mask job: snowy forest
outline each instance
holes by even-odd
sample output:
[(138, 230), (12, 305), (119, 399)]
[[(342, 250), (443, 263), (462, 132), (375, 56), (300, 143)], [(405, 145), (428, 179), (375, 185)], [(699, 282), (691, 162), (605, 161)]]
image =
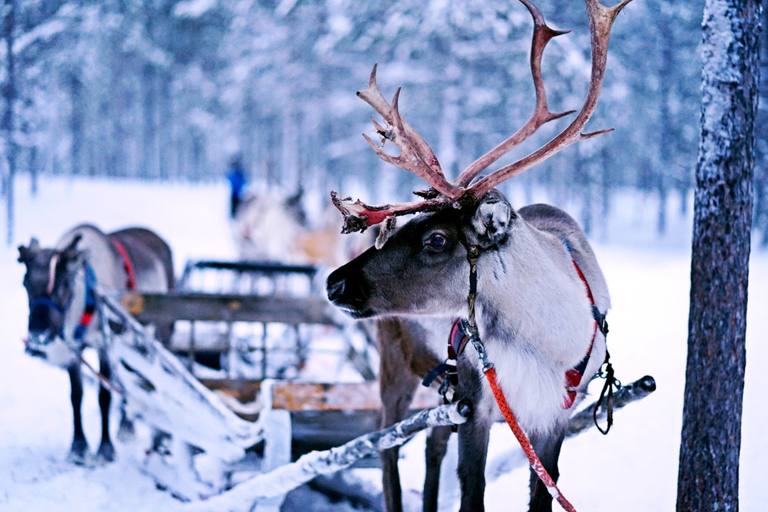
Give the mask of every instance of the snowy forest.
[[(380, 162), (359, 134), (370, 131), (370, 109), (353, 94), (364, 87), (374, 62), (379, 64), (379, 84), (386, 97), (402, 85), (401, 112), (435, 150), (444, 168), (453, 176), (521, 126), (533, 107), (534, 97), (527, 61), (530, 43), (530, 18), (522, 5), (508, 1), (352, 2), (345, 0), (104, 0), (5, 0), (4, 5), (4, 43), (0, 49), (3, 88), (2, 159), (3, 197), (12, 212), (15, 175), (29, 173), (31, 189), (14, 192), (34, 194), (38, 175), (102, 176), (152, 180), (221, 181), (230, 159), (241, 154), (251, 181), (291, 192), (299, 188), (363, 190), (366, 197), (380, 201), (379, 176), (396, 177), (400, 190), (387, 192), (387, 200), (403, 200), (419, 185), (416, 178)], [(626, 9), (614, 31), (605, 87), (590, 129), (617, 128), (614, 133), (580, 145), (513, 182), (528, 187), (541, 183), (556, 197), (581, 203), (580, 221), (587, 232), (611, 213), (611, 191), (618, 187), (631, 187), (658, 198), (657, 227), (663, 235), (668, 215), (684, 214), (693, 185), (700, 104), (700, 52), (702, 4), (667, 0), (643, 0)], [(551, 0), (539, 6), (553, 27), (574, 31), (554, 41), (544, 58), (544, 77), (553, 110), (580, 108), (589, 80), (588, 32), (581, 2)], [(756, 224), (762, 244), (768, 244), (768, 207), (764, 200), (768, 183), (768, 122), (758, 121), (759, 156), (755, 171)], [(546, 127), (530, 143), (539, 145), (560, 126)], [(681, 212), (672, 211), (667, 200), (676, 195), (683, 198)]]
[[(0, 509), (14, 511), (231, 511), (294, 512), (524, 510), (529, 501), (582, 510), (759, 510), (768, 502), (768, 419), (761, 376), (768, 359), (768, 121), (768, 11), (759, 0), (609, 0), (605, 1), (536, 0), (548, 26), (526, 0), (437, 0), (381, 3), (332, 0), (2, 0), (0, 56), (0, 331), (0, 488)], [(447, 183), (518, 129), (547, 121), (485, 173), (516, 161), (516, 172), (563, 140), (572, 146), (517, 177)], [(475, 360), (482, 362), (489, 389), (464, 380)], [(544, 432), (554, 416), (569, 421), (567, 440)], [(432, 212), (395, 232), (393, 215)], [(509, 425), (491, 422), (492, 394)], [(391, 113), (375, 98), (372, 68)], [(496, 184), (510, 202), (486, 194)], [(537, 54), (546, 45), (540, 74)], [(440, 381), (420, 387), (423, 376)]]

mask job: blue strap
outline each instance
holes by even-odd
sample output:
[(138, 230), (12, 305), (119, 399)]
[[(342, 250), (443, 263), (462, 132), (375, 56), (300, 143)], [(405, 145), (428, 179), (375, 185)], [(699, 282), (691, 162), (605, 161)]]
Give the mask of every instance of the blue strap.
[(60, 313), (64, 313), (64, 308), (53, 300), (50, 296), (43, 296), (35, 299), (31, 302), (30, 306), (30, 310), (38, 305), (43, 306), (47, 306), (55, 310)]
[(422, 382), (422, 386), (429, 387), (436, 378), (443, 373), (449, 372), (448, 373), (456, 371), (456, 366), (451, 364), (445, 363), (441, 363), (428, 373)]
[(84, 336), (91, 323), (96, 306), (96, 297), (95, 293), (96, 281), (96, 276), (91, 266), (86, 262), (84, 266), (85, 274), (85, 307), (78, 324), (73, 333), (73, 337), (75, 341), (80, 342)]

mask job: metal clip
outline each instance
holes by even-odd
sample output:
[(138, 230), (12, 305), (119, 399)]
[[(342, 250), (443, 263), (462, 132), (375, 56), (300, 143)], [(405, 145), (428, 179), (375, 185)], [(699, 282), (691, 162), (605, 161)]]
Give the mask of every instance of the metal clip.
[(479, 360), (483, 366), (483, 371), (486, 372), (495, 366), (490, 361), (484, 346), (480, 338), (476, 333), (476, 329), (472, 330), (474, 331), (470, 331), (470, 340), (474, 347), (478, 355)]
[(455, 392), (448, 376), (440, 385), (438, 392), (442, 398), (444, 404), (452, 403), (455, 393)]

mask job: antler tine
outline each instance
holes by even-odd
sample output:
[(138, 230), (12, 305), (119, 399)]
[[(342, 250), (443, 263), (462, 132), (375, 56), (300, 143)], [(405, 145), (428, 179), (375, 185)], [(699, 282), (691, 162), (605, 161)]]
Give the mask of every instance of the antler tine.
[(477, 182), (467, 190), (477, 199), (481, 198), (485, 193), (502, 182), (540, 163), (565, 148), (577, 142), (611, 131), (611, 129), (586, 134), (581, 131), (588, 122), (596, 107), (601, 89), (607, 62), (607, 53), (612, 25), (619, 12), (633, 0), (623, 0), (614, 7), (609, 8), (601, 4), (599, 0), (585, 0), (589, 16), (592, 53), (592, 65), (590, 83), (584, 104), (574, 120), (559, 134), (546, 144), (529, 155), (497, 170)]
[(387, 204), (375, 206), (365, 204), (358, 200), (353, 202), (350, 198), (340, 198), (336, 192), (332, 190), (331, 195), (332, 202), (342, 214), (344, 221), (341, 233), (363, 232), (369, 227), (380, 223), (388, 218), (422, 212), (438, 210), (450, 204), (451, 200), (443, 196), (439, 196), (424, 200), (391, 205)]
[(401, 116), (398, 108), (400, 88), (397, 89), (390, 106), (380, 93), (376, 81), (377, 64), (373, 66), (367, 89), (356, 94), (373, 108), (393, 129), (388, 130), (373, 120), (374, 127), (383, 141), (390, 140), (400, 149), (401, 154), (397, 157), (389, 155), (368, 136), (363, 134), (367, 141), (382, 160), (415, 174), (440, 193), (454, 199), (460, 197), (460, 190), (446, 180), (434, 153), (423, 139)]
[[(395, 122), (392, 107), (388, 104), (378, 88), (376, 78), (377, 68), (377, 64), (374, 65), (369, 78), (368, 87), (363, 91), (358, 91), (357, 95), (376, 110), (388, 124), (393, 125)], [(403, 131), (414, 135), (412, 143), (423, 162), (439, 175), (443, 174), (435, 154), (427, 144), (413, 129), (408, 123), (403, 120)], [(399, 93), (399, 88), (396, 94), (396, 97)]]
[(538, 8), (527, 0), (520, 0), (528, 9), (533, 19), (534, 29), (531, 48), (530, 65), (535, 89), (536, 101), (534, 111), (528, 121), (517, 132), (467, 167), (454, 181), (457, 186), (465, 187), (481, 172), (501, 157), (523, 142), (539, 129), (544, 123), (572, 114), (575, 110), (559, 113), (552, 113), (548, 110), (546, 92), (542, 76), (541, 65), (542, 56), (547, 43), (556, 36), (567, 34), (571, 31), (560, 31), (550, 28)]

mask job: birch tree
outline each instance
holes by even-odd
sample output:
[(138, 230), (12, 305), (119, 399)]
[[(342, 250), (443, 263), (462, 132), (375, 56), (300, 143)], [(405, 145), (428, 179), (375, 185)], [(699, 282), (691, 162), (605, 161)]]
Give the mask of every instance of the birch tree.
[(677, 502), (677, 511), (738, 511), (738, 483), (744, 377), (748, 271), (753, 200), (752, 184), (755, 149), (755, 122), (757, 110), (759, 66), (759, 24), (760, 2), (756, 0), (707, 0), (704, 13), (701, 127), (694, 208), (688, 350)]

